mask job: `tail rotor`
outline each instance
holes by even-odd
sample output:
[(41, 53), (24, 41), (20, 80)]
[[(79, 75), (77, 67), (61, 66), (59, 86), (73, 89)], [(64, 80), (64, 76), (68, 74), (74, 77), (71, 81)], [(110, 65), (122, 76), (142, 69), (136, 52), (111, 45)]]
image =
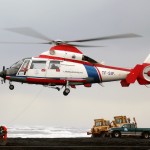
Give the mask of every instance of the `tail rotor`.
[(143, 76), (145, 80), (150, 81), (150, 66), (146, 66), (143, 70)]

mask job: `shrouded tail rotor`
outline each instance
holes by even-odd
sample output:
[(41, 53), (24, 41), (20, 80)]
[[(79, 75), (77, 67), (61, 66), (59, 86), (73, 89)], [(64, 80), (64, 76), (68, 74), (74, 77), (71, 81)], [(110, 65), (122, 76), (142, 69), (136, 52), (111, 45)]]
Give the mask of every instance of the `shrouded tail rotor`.
[(143, 70), (143, 76), (146, 81), (150, 81), (150, 66), (146, 66)]

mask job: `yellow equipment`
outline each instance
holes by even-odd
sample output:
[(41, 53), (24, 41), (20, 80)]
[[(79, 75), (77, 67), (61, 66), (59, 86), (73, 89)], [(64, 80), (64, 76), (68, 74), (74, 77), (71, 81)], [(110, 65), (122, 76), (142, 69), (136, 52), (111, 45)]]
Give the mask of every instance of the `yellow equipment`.
[(101, 119), (96, 119), (94, 120), (94, 124), (93, 129), (92, 127), (90, 132), (87, 132), (87, 135), (90, 135), (91, 133), (92, 137), (102, 137), (107, 136), (108, 132), (108, 130), (110, 127), (110, 121), (109, 120)]
[(111, 127), (119, 127), (124, 124), (126, 123), (130, 123), (130, 118), (128, 118), (125, 116), (115, 116), (113, 121), (111, 123)]
[[(109, 120), (101, 119), (95, 119), (94, 122), (93, 128), (91, 128), (91, 129), (88, 133), (87, 131), (87, 135), (90, 135), (91, 133), (92, 137), (103, 137), (108, 136), (108, 130), (111, 128), (115, 127), (119, 127), (126, 123), (130, 123), (130, 118), (128, 118), (125, 116), (115, 116), (113, 122), (112, 120), (111, 124)], [(133, 118), (134, 123), (137, 127), (137, 124), (135, 118)]]

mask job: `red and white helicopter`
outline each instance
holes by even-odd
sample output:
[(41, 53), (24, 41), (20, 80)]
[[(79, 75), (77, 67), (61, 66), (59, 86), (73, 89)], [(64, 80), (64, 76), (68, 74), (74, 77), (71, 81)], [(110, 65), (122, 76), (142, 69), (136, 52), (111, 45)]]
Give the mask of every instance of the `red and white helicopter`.
[[(11, 29), (7, 29), (7, 30), (18, 33), (38, 38), (49, 41), (45, 43), (39, 43), (42, 44), (55, 44), (48, 51), (41, 53), (38, 57), (25, 58), (17, 62), (7, 69), (3, 65), (3, 69), (0, 73), (0, 77), (2, 77), (2, 81), (9, 80), (10, 85), (9, 86), (10, 90), (14, 90), (14, 85), (12, 85), (12, 82), (18, 82), (32, 84), (39, 84), (59, 90), (65, 88), (63, 93), (66, 97), (70, 92), (70, 88), (75, 88), (79, 85), (83, 85), (86, 87), (91, 87), (92, 84), (97, 83), (101, 84), (104, 82), (116, 81), (120, 80), (122, 87), (128, 87), (132, 83), (133, 83), (137, 80), (139, 84), (144, 85), (150, 84), (150, 54), (146, 59), (143, 64), (138, 64), (133, 68), (131, 69), (109, 66), (99, 63), (93, 59), (85, 55), (77, 48), (74, 46), (81, 47), (97, 47), (95, 46), (84, 45), (72, 44), (72, 43), (93, 41), (104, 40), (116, 39), (123, 38), (132, 38), (140, 36), (132, 33), (115, 35), (103, 37), (89, 39), (75, 40), (70, 41), (52, 40), (34, 30), (30, 28), (15, 28)], [(3, 42), (7, 44), (11, 42)]]

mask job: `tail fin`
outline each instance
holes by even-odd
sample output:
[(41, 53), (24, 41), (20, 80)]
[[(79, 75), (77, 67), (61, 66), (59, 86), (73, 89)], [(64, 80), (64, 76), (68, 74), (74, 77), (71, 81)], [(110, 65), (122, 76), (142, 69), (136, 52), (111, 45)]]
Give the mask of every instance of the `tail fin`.
[(145, 60), (144, 63), (150, 63), (150, 53)]
[(126, 79), (121, 81), (121, 85), (124, 87), (126, 87), (130, 85), (130, 84), (135, 82), (136, 80), (140, 83), (139, 84), (143, 85), (150, 84), (150, 53), (145, 60), (143, 64), (139, 65), (141, 64), (137, 64), (130, 72), (127, 76)]

